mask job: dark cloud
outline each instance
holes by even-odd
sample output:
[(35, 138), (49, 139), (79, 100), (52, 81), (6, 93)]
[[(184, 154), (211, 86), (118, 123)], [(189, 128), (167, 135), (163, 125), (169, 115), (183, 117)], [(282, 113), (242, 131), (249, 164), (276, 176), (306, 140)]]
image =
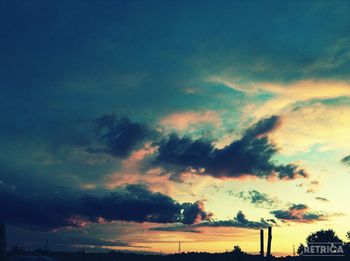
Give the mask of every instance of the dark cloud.
[(72, 245), (91, 246), (109, 247), (112, 246), (129, 246), (129, 244), (125, 242), (121, 241), (104, 240), (100, 239), (85, 237), (70, 237), (64, 236), (66, 237), (62, 237), (52, 240), (51, 238), (50, 243), (50, 245), (54, 244), (55, 245)]
[(81, 198), (83, 208), (81, 215), (94, 218), (102, 217), (108, 220), (120, 220), (141, 222), (171, 223), (178, 220), (178, 216), (181, 210), (181, 205), (169, 197), (160, 193), (155, 193), (150, 191), (144, 187), (139, 185), (128, 185), (122, 189), (117, 190), (107, 195), (101, 196), (86, 195)]
[(292, 164), (283, 165), (279, 165), (275, 167), (275, 170), (278, 174), (278, 178), (283, 179), (293, 179), (297, 177), (308, 177), (308, 173), (303, 169), (300, 169), (296, 164), (290, 163)]
[(285, 222), (291, 222), (310, 223), (318, 221), (326, 220), (327, 216), (321, 213), (315, 212), (311, 212), (306, 204), (292, 204), (288, 209), (276, 210), (269, 212), (272, 214), (278, 219), (279, 219)]
[(290, 208), (292, 210), (300, 210), (304, 211), (302, 210), (306, 210), (308, 209), (307, 205), (303, 204), (292, 204)]
[(182, 223), (187, 224), (192, 224), (201, 222), (206, 220), (210, 220), (212, 216), (212, 214), (208, 213), (205, 211), (203, 202), (199, 201), (198, 201), (193, 204), (194, 203), (183, 203), (182, 206), (183, 210), (182, 215)]
[(172, 226), (158, 227), (151, 228), (148, 230), (157, 231), (161, 231), (174, 232), (178, 232), (195, 233), (201, 233), (201, 231), (194, 228), (191, 228), (191, 226), (177, 225), (176, 226)]
[(266, 208), (274, 208), (278, 205), (279, 201), (277, 199), (271, 198), (266, 193), (262, 193), (256, 190), (250, 190), (252, 191), (244, 192), (242, 191), (237, 194), (237, 197), (241, 198), (244, 200), (248, 201), (252, 204), (257, 207)]
[(133, 122), (127, 117), (119, 117), (115, 114), (107, 114), (95, 119), (95, 130), (99, 143), (104, 147), (101, 149), (89, 149), (90, 152), (97, 152), (101, 151), (117, 157), (127, 157), (132, 151), (137, 149), (141, 147), (146, 140), (151, 138), (156, 132), (153, 131), (144, 124)]
[(277, 128), (281, 125), (281, 118), (278, 116), (274, 115), (270, 117), (263, 119), (259, 121), (247, 130), (245, 134), (246, 136), (255, 137), (260, 137), (268, 134)]
[(132, 245), (127, 242), (119, 240), (114, 240), (106, 239), (105, 234), (103, 238), (104, 239), (96, 238), (88, 232), (79, 230), (67, 229), (57, 230), (53, 232), (49, 231), (37, 231), (29, 230), (9, 225), (6, 225), (7, 235), (7, 239), (8, 247), (11, 248), (17, 245), (18, 238), (20, 238), (23, 245), (26, 249), (42, 249), (45, 245), (46, 239), (47, 241), (48, 249), (56, 251), (65, 251), (69, 250), (71, 251), (75, 251), (79, 248), (92, 248), (96, 249), (112, 247), (119, 246), (128, 247)]
[(343, 163), (349, 166), (350, 166), (350, 155), (349, 155), (345, 157), (340, 161)]
[(188, 203), (180, 204), (168, 196), (158, 193), (149, 191), (146, 187), (138, 185), (128, 185), (117, 189), (110, 193), (99, 196), (95, 195), (85, 195), (65, 197), (61, 195), (53, 196), (27, 195), (22, 195), (14, 191), (5, 190), (0, 188), (0, 208), (4, 210), (0, 212), (0, 219), (7, 223), (33, 228), (42, 229), (50, 229), (68, 226), (72, 226), (81, 227), (90, 222), (100, 222), (118, 220), (140, 222), (171, 223), (180, 222), (191, 224), (201, 221), (210, 219), (211, 214), (205, 212), (202, 202)]
[(211, 158), (214, 148), (210, 141), (202, 140), (193, 140), (188, 137), (179, 138), (176, 134), (172, 134), (162, 139), (159, 144), (159, 148), (157, 152), (157, 157), (155, 163), (166, 164), (174, 165), (186, 168), (188, 167), (199, 168), (203, 167), (207, 161)]
[(208, 226), (209, 227), (232, 227), (249, 228), (254, 229), (265, 228), (271, 225), (271, 223), (275, 223), (261, 218), (261, 220), (259, 221), (251, 221), (246, 218), (245, 214), (241, 211), (239, 211), (234, 218), (230, 220), (218, 221), (204, 222), (194, 226), (204, 227)]
[(217, 177), (238, 177), (250, 175), (262, 178), (274, 177), (275, 176), (280, 179), (293, 179), (297, 177), (306, 177), (307, 173), (294, 164), (280, 165), (275, 163), (272, 159), (277, 152), (276, 146), (269, 141), (266, 135), (278, 126), (280, 121), (276, 115), (269, 118), (263, 119), (247, 130), (241, 139), (234, 141), (227, 146), (221, 149), (215, 149), (211, 141), (200, 139), (195, 140), (189, 137), (180, 137), (174, 134), (164, 138), (158, 143), (159, 147), (156, 159), (155, 164), (162, 166), (171, 173), (176, 176), (183, 171), (190, 169), (194, 169), (198, 172)]
[(252, 221), (247, 219), (245, 215), (242, 211), (238, 211), (235, 217), (231, 219), (227, 220), (219, 220), (205, 221), (197, 224), (187, 225), (186, 224), (182, 225), (163, 227), (159, 227), (151, 228), (151, 230), (162, 231), (179, 231), (193, 233), (200, 233), (201, 231), (195, 228), (208, 227), (234, 227), (241, 228), (254, 229), (267, 228), (268, 226), (275, 225), (276, 221), (273, 219), (268, 219), (266, 220), (262, 218), (258, 221)]
[(315, 197), (315, 199), (323, 202), (328, 202), (330, 201), (326, 198), (322, 197)]

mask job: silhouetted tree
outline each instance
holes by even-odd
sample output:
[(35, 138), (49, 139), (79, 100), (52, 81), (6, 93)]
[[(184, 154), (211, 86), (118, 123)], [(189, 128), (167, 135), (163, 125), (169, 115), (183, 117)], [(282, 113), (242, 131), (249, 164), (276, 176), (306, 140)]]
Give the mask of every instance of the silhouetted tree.
[(321, 230), (311, 234), (307, 237), (306, 241), (308, 244), (312, 242), (342, 242), (342, 241), (335, 233), (332, 229), (327, 229), (329, 230)]
[(347, 239), (350, 240), (350, 231), (348, 231), (347, 234)]
[(235, 253), (242, 253), (242, 251), (240, 247), (241, 246), (235, 245), (233, 251)]
[[(320, 230), (309, 235), (306, 239), (306, 243), (307, 245), (311, 243), (333, 242), (337, 242), (341, 243), (342, 241), (331, 228), (327, 230)], [(305, 246), (302, 244), (300, 244), (297, 250), (298, 255), (302, 255), (305, 249)]]
[(298, 246), (297, 253), (299, 256), (303, 254), (305, 249), (305, 246), (302, 244), (301, 244)]
[(235, 245), (233, 250), (232, 253), (237, 256), (241, 256), (245, 254), (245, 252), (243, 252), (241, 248), (239, 247), (241, 246)]

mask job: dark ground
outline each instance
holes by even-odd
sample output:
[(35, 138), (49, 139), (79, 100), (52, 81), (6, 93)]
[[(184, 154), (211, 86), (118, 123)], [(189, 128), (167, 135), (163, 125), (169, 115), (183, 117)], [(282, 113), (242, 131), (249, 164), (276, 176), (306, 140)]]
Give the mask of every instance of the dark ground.
[(6, 261), (21, 261), (36, 260), (34, 261), (49, 260), (44, 258), (40, 259), (30, 259), (29, 256), (34, 256), (51, 257), (55, 261), (135, 261), (189, 261), (234, 261), (238, 260), (247, 261), (258, 261), (263, 260), (270, 261), (268, 260), (299, 261), (330, 260), (342, 261), (345, 260), (350, 261), (350, 256), (338, 257), (303, 257), (297, 256), (293, 257), (289, 256), (285, 257), (281, 257), (261, 258), (260, 256), (241, 253), (231, 253), (233, 252), (212, 254), (208, 253), (189, 253), (165, 255), (147, 255), (128, 253), (117, 252), (101, 253), (68, 252), (59, 252), (43, 251), (39, 250), (35, 251), (25, 251), (21, 250), (20, 252), (16, 251), (12, 251), (8, 252), (7, 259)]

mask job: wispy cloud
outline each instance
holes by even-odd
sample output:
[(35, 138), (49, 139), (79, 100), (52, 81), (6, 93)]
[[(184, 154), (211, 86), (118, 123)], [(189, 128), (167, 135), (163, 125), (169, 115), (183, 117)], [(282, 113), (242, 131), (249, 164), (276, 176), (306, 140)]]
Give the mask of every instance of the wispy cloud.
[(343, 163), (350, 166), (350, 155), (345, 157), (340, 161)]
[(329, 199), (322, 197), (315, 197), (316, 200), (323, 202), (329, 202)]
[(204, 111), (202, 112), (179, 112), (168, 115), (161, 119), (159, 122), (164, 128), (168, 129), (172, 129), (180, 131), (188, 130), (200, 127), (202, 125), (209, 124), (216, 128), (220, 127), (221, 123), (220, 115), (216, 112), (212, 111)]
[(278, 219), (284, 222), (308, 223), (312, 223), (318, 221), (323, 221), (328, 219), (327, 215), (319, 212), (315, 212), (311, 211), (310, 210), (308, 206), (304, 204), (291, 204), (288, 209), (286, 209), (274, 210), (270, 212)]
[(281, 203), (281, 201), (276, 198), (270, 198), (268, 194), (259, 192), (260, 191), (255, 190), (251, 190), (246, 192), (242, 191), (235, 195), (238, 197), (249, 202), (256, 207), (262, 208), (271, 209), (278, 207)]
[[(238, 83), (232, 82), (228, 79), (216, 78), (215, 80), (230, 88), (245, 91), (250, 95), (256, 96), (264, 94), (270, 95), (269, 99), (256, 104), (248, 104), (246, 108), (242, 110), (245, 118), (253, 118), (257, 119), (268, 116), (272, 114), (277, 114), (282, 116), (284, 120), (282, 127), (277, 131), (271, 134), (271, 138), (279, 144), (283, 153), (292, 154), (306, 151), (316, 144), (322, 144), (325, 149), (340, 148), (346, 149), (344, 145), (346, 136), (344, 134), (350, 130), (350, 124), (346, 119), (349, 112), (350, 90), (350, 85), (348, 81), (340, 80), (315, 80), (311, 79), (307, 80), (294, 81), (290, 83), (260, 82), (252, 82), (242, 86)], [(349, 101), (345, 104), (341, 103), (340, 99)]]

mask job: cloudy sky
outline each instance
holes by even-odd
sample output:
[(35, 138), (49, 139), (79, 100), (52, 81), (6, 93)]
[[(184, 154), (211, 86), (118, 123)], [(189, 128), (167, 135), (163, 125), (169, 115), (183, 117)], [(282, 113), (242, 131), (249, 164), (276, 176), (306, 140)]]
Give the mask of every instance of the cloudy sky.
[(19, 245), (29, 249), (43, 247), (47, 238), (51, 249), (70, 250), (82, 249), (91, 250), (116, 249), (120, 250), (172, 253), (177, 251), (178, 241), (182, 241), (182, 251), (224, 251), (238, 244), (247, 252), (258, 252), (258, 229), (273, 225), (273, 250), (275, 254), (291, 254), (293, 245), (303, 241), (309, 233), (322, 228), (333, 228), (343, 240), (349, 227), (350, 206), (347, 202), (350, 179), (350, 18), (350, 5), (348, 1), (157, 1), (16, 1), (2, 3), (1, 57), (0, 136), (0, 219), (7, 224), (9, 247)]

